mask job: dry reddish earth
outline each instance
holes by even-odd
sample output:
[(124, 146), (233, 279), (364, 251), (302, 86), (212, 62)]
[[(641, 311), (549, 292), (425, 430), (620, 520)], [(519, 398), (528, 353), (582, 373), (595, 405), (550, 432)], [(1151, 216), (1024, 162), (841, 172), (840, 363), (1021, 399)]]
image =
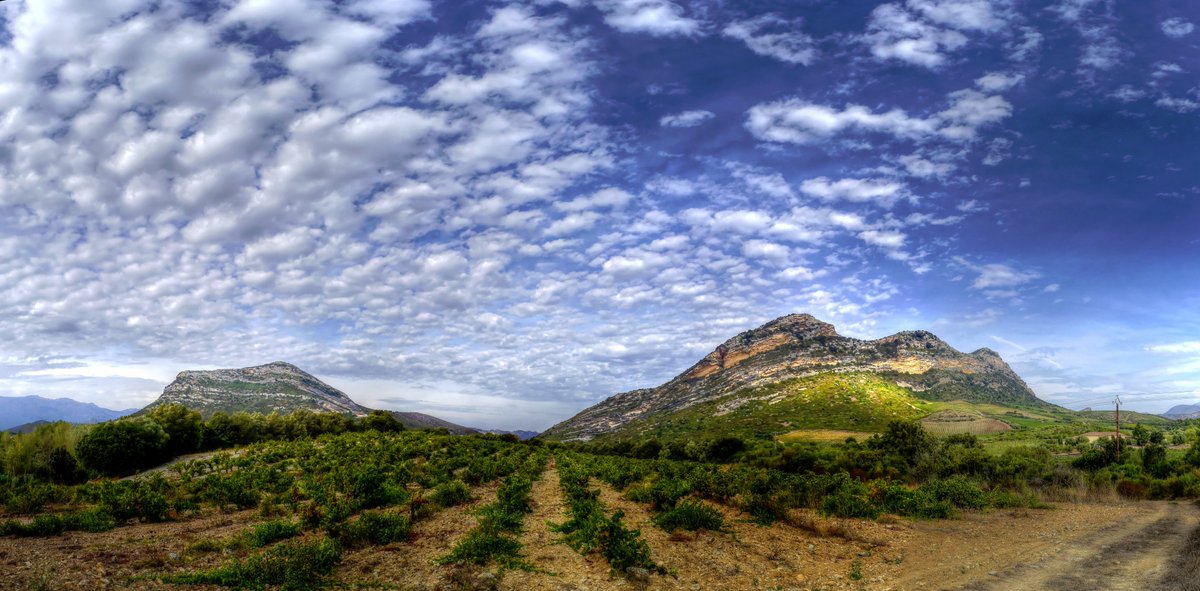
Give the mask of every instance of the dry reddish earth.
[[(524, 556), (540, 570), (479, 576), (432, 563), (476, 523), (471, 509), (494, 498), (495, 486), (477, 489), (474, 504), (445, 510), (417, 524), (409, 542), (347, 553), (334, 577), (348, 588), (435, 590), (452, 588), (451, 581), (469, 580), (485, 589), (491, 582), (505, 590), (538, 591), (798, 589), (1021, 591), (1030, 590), (1141, 589), (1164, 591), (1196, 589), (1197, 576), (1179, 573), (1193, 567), (1200, 573), (1199, 509), (1191, 503), (1147, 502), (1059, 503), (1051, 510), (1007, 510), (969, 514), (958, 520), (880, 522), (826, 519), (801, 511), (790, 522), (762, 528), (735, 510), (722, 506), (729, 532), (670, 535), (652, 526), (645, 506), (627, 501), (608, 487), (600, 487), (605, 506), (625, 511), (628, 525), (639, 528), (658, 562), (678, 575), (653, 577), (646, 583), (610, 575), (607, 564), (597, 555), (582, 557), (558, 541), (546, 523), (566, 520), (566, 508), (553, 467), (533, 486), (534, 512), (525, 519)], [(218, 553), (185, 553), (184, 547), (198, 540), (223, 540), (238, 534), (254, 520), (253, 511), (234, 514), (211, 513), (180, 523), (136, 525), (98, 534), (70, 533), (58, 538), (0, 539), (0, 589), (211, 589), (168, 585), (134, 576), (179, 572), (216, 565), (226, 559)]]

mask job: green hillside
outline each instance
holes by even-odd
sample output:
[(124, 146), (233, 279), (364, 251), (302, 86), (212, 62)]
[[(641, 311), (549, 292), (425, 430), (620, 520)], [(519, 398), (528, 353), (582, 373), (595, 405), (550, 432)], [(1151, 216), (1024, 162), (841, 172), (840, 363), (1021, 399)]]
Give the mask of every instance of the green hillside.
[(896, 419), (916, 420), (932, 412), (932, 403), (918, 398), (910, 391), (871, 374), (824, 373), (813, 376), (794, 378), (761, 386), (742, 389), (730, 395), (699, 403), (676, 412), (653, 416), (596, 438), (597, 442), (631, 438), (654, 437), (665, 441), (697, 437), (711, 438), (729, 435), (747, 438), (769, 438), (798, 429), (834, 429), (850, 431), (881, 431), (889, 421)]

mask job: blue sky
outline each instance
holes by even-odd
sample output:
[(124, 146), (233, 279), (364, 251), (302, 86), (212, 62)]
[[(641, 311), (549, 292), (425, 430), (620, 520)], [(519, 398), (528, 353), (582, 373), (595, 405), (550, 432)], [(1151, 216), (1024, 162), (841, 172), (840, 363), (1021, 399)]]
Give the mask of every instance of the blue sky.
[(1200, 400), (1200, 118), (1200, 9), (1176, 2), (947, 0), (752, 2), (625, 0), (433, 3), (425, 0), (255, 0), (177, 3), (8, 0), (0, 12), (0, 395), (68, 396), (119, 409), (148, 403), (179, 370), (293, 361), (366, 405), (427, 412), (475, 426), (542, 429), (609, 395), (665, 382), (730, 336), (784, 314), (807, 311), (859, 339), (928, 328), (962, 351), (985, 346), (998, 350), (1044, 399), (1073, 408), (1104, 407), (1116, 394), (1137, 411)]

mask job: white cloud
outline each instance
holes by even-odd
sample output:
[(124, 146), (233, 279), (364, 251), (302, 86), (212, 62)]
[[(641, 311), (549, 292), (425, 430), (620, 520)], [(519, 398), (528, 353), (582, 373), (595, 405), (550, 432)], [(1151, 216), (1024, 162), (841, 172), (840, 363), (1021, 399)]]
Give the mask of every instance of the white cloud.
[(1009, 265), (1001, 264), (986, 264), (982, 265), (967, 265), (978, 274), (977, 278), (972, 282), (971, 287), (978, 290), (984, 290), (1010, 288), (1018, 287), (1040, 277), (1039, 273), (1019, 270)]
[(1155, 101), (1155, 105), (1180, 113), (1189, 113), (1200, 108), (1200, 102), (1189, 98), (1169, 97), (1164, 97)]
[(596, 4), (605, 14), (605, 22), (620, 31), (627, 33), (643, 33), (661, 37), (690, 36), (700, 33), (701, 25), (700, 21), (685, 16), (683, 8), (668, 0), (596, 0)]
[(899, 199), (906, 195), (904, 184), (878, 179), (867, 179), (845, 178), (832, 181), (826, 177), (818, 177), (803, 182), (800, 187), (802, 192), (826, 201), (844, 200), (854, 202), (873, 202), (885, 207), (890, 207)]
[(1191, 22), (1179, 17), (1174, 17), (1162, 21), (1160, 25), (1163, 33), (1168, 36), (1176, 39), (1185, 37), (1194, 31), (1195, 25)]
[(858, 237), (869, 244), (887, 249), (897, 249), (903, 247), (907, 239), (906, 235), (902, 233), (894, 231), (874, 230), (867, 230), (858, 234)]
[(998, 122), (1012, 115), (1012, 106), (1001, 96), (985, 94), (973, 89), (964, 89), (948, 94), (949, 107), (926, 118), (914, 117), (899, 109), (878, 113), (864, 106), (851, 104), (841, 109), (809, 102), (794, 98), (755, 105), (747, 113), (746, 128), (759, 139), (779, 143), (809, 144), (844, 133), (856, 131), (888, 134), (900, 139), (919, 140), (941, 138), (956, 141), (968, 141), (974, 139), (978, 129)]
[(701, 110), (691, 110), (665, 116), (660, 119), (660, 126), (665, 127), (677, 127), (682, 128), (698, 126), (715, 117), (715, 114), (709, 111)]
[(1157, 353), (1176, 354), (1195, 354), (1200, 353), (1200, 341), (1186, 341), (1182, 342), (1158, 345), (1154, 345), (1145, 347), (1146, 351)]
[(815, 61), (817, 54), (814, 39), (799, 31), (800, 21), (791, 21), (773, 14), (766, 14), (747, 20), (736, 21), (726, 26), (723, 31), (724, 35), (744, 42), (750, 50), (755, 53), (776, 59), (787, 63), (809, 65)]
[(1005, 11), (996, 9), (1003, 3), (987, 0), (907, 0), (906, 4), (888, 3), (879, 5), (872, 11), (867, 32), (862, 38), (870, 47), (872, 54), (879, 59), (894, 59), (929, 68), (937, 68), (945, 64), (949, 54), (965, 46), (969, 38), (962, 32), (993, 33), (1006, 27), (1009, 18)]
[(998, 72), (991, 72), (977, 79), (975, 83), (977, 87), (986, 92), (1001, 92), (1009, 89), (1021, 83), (1024, 79), (1024, 74), (1009, 74)]

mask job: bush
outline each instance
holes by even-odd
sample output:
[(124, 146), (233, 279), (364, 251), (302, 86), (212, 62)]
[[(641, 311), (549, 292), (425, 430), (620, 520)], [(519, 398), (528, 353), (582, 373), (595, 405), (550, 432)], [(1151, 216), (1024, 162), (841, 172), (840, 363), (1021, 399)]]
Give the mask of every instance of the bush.
[(674, 508), (654, 516), (654, 523), (664, 531), (671, 532), (680, 529), (691, 531), (701, 530), (720, 531), (724, 529), (724, 522), (722, 514), (714, 508), (700, 501), (688, 498), (678, 502)]
[(398, 432), (404, 430), (404, 426), (396, 418), (392, 413), (381, 410), (374, 410), (361, 420), (360, 424), (364, 429), (385, 432)]
[(363, 513), (354, 521), (340, 525), (336, 530), (338, 539), (348, 546), (355, 547), (361, 547), (367, 545), (383, 545), (408, 539), (411, 527), (411, 521), (407, 515), (390, 511), (368, 511)]
[(261, 548), (282, 540), (294, 537), (300, 533), (299, 527), (291, 522), (275, 520), (262, 523), (247, 531), (245, 535), (247, 544), (251, 548)]
[(922, 491), (929, 495), (936, 500), (945, 501), (958, 508), (981, 509), (988, 506), (988, 495), (975, 483), (963, 476), (955, 476), (947, 479), (931, 481), (922, 487)]
[(95, 502), (119, 522), (135, 519), (146, 522), (160, 522), (169, 519), (170, 505), (164, 491), (168, 484), (160, 477), (148, 480), (132, 480), (100, 483), (88, 486), (80, 491), (83, 497)]
[(98, 424), (82, 437), (77, 445), (76, 454), (79, 460), (85, 467), (106, 475), (127, 475), (157, 465), (166, 459), (168, 436), (165, 430), (157, 423), (147, 418), (136, 418)]
[(618, 510), (609, 518), (602, 521), (597, 537), (602, 555), (609, 563), (613, 569), (619, 572), (625, 572), (630, 568), (642, 568), (652, 572), (666, 574), (666, 570), (652, 561), (650, 549), (646, 542), (640, 538), (640, 531), (627, 529), (621, 522), (624, 516), (623, 512)]
[(108, 512), (102, 509), (92, 509), (84, 511), (61, 514), (45, 514), (37, 516), (28, 524), (10, 520), (0, 524), (0, 536), (10, 535), (23, 537), (59, 535), (66, 531), (83, 531), (93, 533), (111, 530), (116, 526), (116, 522)]
[(444, 483), (436, 487), (429, 496), (430, 500), (442, 507), (445, 508), (467, 503), (471, 500), (470, 491), (469, 487), (461, 481), (457, 480), (453, 480)]
[(477, 528), (468, 533), (463, 539), (458, 542), (450, 553), (437, 559), (438, 564), (466, 563), (481, 565), (494, 561), (503, 567), (529, 570), (533, 568), (519, 556), (521, 546), (518, 540), (514, 537), (491, 528)]
[(189, 574), (164, 577), (166, 582), (192, 584), (214, 584), (228, 587), (247, 588), (261, 588), (267, 585), (279, 585), (282, 591), (307, 591), (319, 589), (325, 586), (327, 576), (341, 559), (341, 549), (334, 540), (326, 538), (281, 543), (244, 560), (237, 559), (225, 566)]

